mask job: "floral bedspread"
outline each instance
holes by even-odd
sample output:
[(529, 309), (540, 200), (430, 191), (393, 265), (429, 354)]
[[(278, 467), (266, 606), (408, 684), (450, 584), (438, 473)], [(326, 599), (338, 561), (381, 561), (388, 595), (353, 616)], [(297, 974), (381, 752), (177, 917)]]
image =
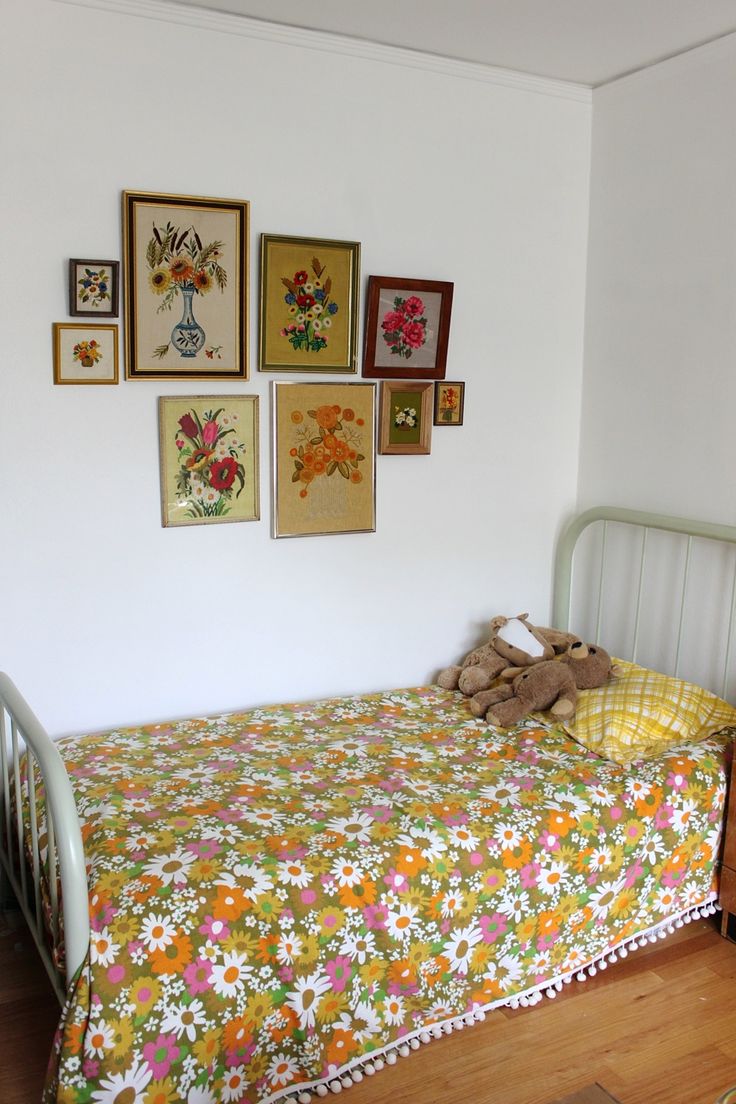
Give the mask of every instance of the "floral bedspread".
[(495, 1004), (579, 969), (608, 948), (711, 895), (725, 793), (724, 736), (626, 770), (585, 752), (558, 728), (530, 722), (507, 734), (473, 718), (461, 695), (427, 687), (108, 732), (60, 743), (78, 798), (88, 859), (93, 932), (90, 952), (62, 1017), (45, 1093), (46, 1104), (209, 1104), (265, 1101), (318, 1081), (431, 1025)]

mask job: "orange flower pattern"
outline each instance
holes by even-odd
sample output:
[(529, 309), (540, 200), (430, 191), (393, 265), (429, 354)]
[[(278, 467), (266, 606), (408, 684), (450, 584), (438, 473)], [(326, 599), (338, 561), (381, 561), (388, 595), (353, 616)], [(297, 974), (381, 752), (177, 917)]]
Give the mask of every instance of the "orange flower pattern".
[[(725, 793), (725, 735), (626, 770), (585, 751), (556, 726), (529, 721), (506, 733), (473, 718), (462, 695), (425, 687), (128, 729), (58, 743), (75, 788), (86, 839), (93, 933), (91, 949), (64, 1011), (44, 1100), (48, 1104), (103, 1104), (117, 1100), (259, 1104), (336, 1078), (353, 1064), (408, 1041), (447, 1019), (494, 1006), (575, 975), (619, 943), (711, 899)], [(321, 408), (308, 418), (327, 432), (339, 432), (340, 409)]]
[(291, 413), (290, 420), (295, 429), (295, 445), (288, 451), (295, 464), (291, 482), (298, 485), (300, 497), (307, 498), (309, 484), (319, 477), (330, 477), (337, 473), (354, 485), (362, 482), (363, 476), (359, 465), (367, 459), (362, 451), (362, 429), (364, 424), (362, 419), (356, 419), (354, 411), (349, 408), (342, 409), (339, 405), (323, 405), (306, 411), (307, 421), (302, 411), (296, 410)]

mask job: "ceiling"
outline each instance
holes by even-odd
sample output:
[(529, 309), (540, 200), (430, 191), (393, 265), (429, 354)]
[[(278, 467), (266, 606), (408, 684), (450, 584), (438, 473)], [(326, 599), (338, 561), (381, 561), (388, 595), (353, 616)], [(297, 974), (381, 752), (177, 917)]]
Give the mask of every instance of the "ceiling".
[(370, 41), (582, 84), (594, 87), (736, 31), (736, 0), (323, 0), (310, 6), (303, 0), (177, 0), (184, 4)]

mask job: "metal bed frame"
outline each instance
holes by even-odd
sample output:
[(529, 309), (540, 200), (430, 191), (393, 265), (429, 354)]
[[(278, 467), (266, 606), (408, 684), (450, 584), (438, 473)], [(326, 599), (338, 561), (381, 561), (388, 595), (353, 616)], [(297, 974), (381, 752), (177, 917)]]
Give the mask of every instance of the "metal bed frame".
[[(87, 956), (90, 938), (87, 883), (82, 836), (71, 784), (57, 747), (7, 675), (0, 673), (0, 875), (7, 879), (24, 914), (61, 1004), (66, 1000), (66, 990)], [(685, 612), (690, 576), (691, 553), (694, 541), (706, 541), (736, 548), (736, 527), (623, 509), (606, 507), (590, 509), (572, 520), (562, 532), (555, 554), (553, 624), (560, 629), (568, 629), (570, 622), (574, 572), (581, 534), (598, 522), (603, 528), (597, 577), (596, 641), (600, 633), (607, 560), (607, 540), (611, 525), (626, 525), (641, 534), (638, 582), (635, 586), (636, 605), (632, 640), (625, 649), (618, 649), (619, 658), (637, 659), (649, 533), (654, 529), (686, 539), (686, 556), (681, 580), (676, 655), (670, 674), (678, 674), (686, 621)], [(726, 697), (736, 621), (736, 554), (730, 592), (726, 650), (720, 696)], [(47, 948), (49, 926), (55, 943), (62, 931), (65, 945), (65, 975), (60, 971)], [(41, 890), (45, 841), (51, 916), (46, 917)], [(45, 793), (44, 810), (39, 819), (34, 767), (38, 768)], [(61, 899), (57, 889), (57, 873), (61, 886)]]

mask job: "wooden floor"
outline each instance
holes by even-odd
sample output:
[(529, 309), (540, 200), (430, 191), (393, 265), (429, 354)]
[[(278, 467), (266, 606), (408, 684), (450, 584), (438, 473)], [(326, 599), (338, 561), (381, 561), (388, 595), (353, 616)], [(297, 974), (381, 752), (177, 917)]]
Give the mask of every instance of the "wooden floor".
[[(555, 1000), (546, 999), (532, 1009), (495, 1011), (484, 1023), (436, 1041), (349, 1089), (348, 1104), (545, 1104), (596, 1082), (624, 1104), (714, 1104), (720, 1093), (736, 1082), (736, 945), (719, 936), (715, 919), (695, 921), (667, 940), (637, 951), (584, 984), (573, 983)], [(31, 942), (16, 914), (1, 914), (0, 919), (0, 1103), (5, 1104), (39, 1104), (47, 1059), (58, 1015), (58, 1005)]]

